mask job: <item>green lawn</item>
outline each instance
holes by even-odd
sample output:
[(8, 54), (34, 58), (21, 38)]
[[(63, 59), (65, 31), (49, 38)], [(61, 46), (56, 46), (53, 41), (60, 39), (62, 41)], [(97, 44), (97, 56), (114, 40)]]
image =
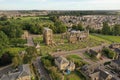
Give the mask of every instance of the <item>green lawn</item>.
[[(37, 19), (49, 19), (49, 17), (45, 16), (40, 16), (38, 17), (22, 17), (21, 16), (20, 19), (24, 20)], [(20, 17), (17, 17), (15, 18), (19, 18)]]
[(76, 55), (69, 55), (68, 54), (67, 59), (74, 62), (76, 67), (77, 69), (77, 67), (81, 67), (86, 64), (89, 64), (83, 60), (80, 56)]
[(101, 45), (102, 43), (106, 43), (110, 44), (114, 41), (115, 42), (120, 42), (120, 37), (118, 36), (111, 36), (99, 35), (91, 34), (89, 35), (89, 39), (86, 40), (82, 42), (78, 42), (73, 44), (69, 43), (68, 43), (67, 39), (61, 39), (61, 35), (59, 34), (54, 34), (54, 40), (56, 43), (56, 45), (54, 46), (46, 46), (43, 42), (43, 36), (42, 35), (39, 37), (34, 38), (34, 42), (36, 43), (40, 42), (41, 50), (42, 53), (46, 53), (51, 52), (51, 53), (57, 51), (57, 49), (59, 49), (63, 51), (69, 51), (78, 49), (85, 48), (89, 46), (90, 47)]
[(91, 60), (95, 62), (99, 60), (94, 56), (92, 56), (88, 53), (84, 53), (84, 55), (85, 57), (90, 59)]
[(120, 36), (117, 36), (105, 35), (93, 34), (94, 35), (90, 35), (98, 38), (100, 38), (100, 40), (103, 40), (110, 43), (117, 42), (115, 43), (120, 43)]
[(68, 75), (65, 75), (65, 79), (63, 80), (85, 80), (85, 78), (79, 71), (75, 71), (70, 74)]
[(67, 57), (75, 59), (82, 60), (82, 58), (77, 55), (70, 55)]
[(90, 38), (81, 42), (73, 43), (75, 44), (68, 43), (68, 40), (66, 39), (62, 39), (60, 34), (54, 34), (54, 40), (56, 44), (55, 46), (46, 46), (43, 42), (43, 37), (42, 39), (43, 36), (42, 35), (39, 37), (34, 38), (34, 42), (36, 43), (40, 42), (41, 50), (42, 52), (46, 53), (50, 52), (54, 52), (58, 49), (62, 50), (63, 51), (69, 51), (78, 49), (85, 48), (89, 46), (90, 47), (101, 45), (103, 42), (104, 41), (106, 40), (90, 35), (89, 37)]
[(17, 54), (21, 51), (25, 50), (25, 48), (18, 48), (14, 47), (16, 48), (6, 48), (5, 51), (7, 51), (13, 54), (13, 55), (16, 54)]

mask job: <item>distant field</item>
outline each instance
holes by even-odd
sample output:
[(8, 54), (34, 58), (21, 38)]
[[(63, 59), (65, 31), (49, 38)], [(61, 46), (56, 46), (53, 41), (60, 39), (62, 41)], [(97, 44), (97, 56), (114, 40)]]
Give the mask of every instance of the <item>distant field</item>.
[(96, 39), (110, 43), (117, 42), (115, 43), (120, 43), (120, 36), (116, 36), (104, 35), (94, 34), (90, 35)]
[(49, 17), (46, 17), (41, 16), (37, 17), (16, 17), (21, 19), (23, 20), (27, 20), (34, 19), (49, 19)]

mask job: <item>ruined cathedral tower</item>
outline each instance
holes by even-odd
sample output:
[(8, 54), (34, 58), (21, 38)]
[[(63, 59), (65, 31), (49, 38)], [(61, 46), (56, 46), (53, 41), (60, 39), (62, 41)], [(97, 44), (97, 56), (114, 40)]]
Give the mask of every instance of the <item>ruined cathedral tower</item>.
[(53, 43), (53, 31), (52, 30), (48, 28), (44, 28), (43, 33), (43, 41), (44, 41), (46, 45), (52, 45)]

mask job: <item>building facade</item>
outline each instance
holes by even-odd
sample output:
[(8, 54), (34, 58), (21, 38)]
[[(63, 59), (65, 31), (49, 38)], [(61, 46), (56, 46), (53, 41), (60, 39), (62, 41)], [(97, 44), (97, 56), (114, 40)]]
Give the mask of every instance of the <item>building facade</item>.
[(53, 43), (53, 31), (52, 30), (48, 28), (44, 28), (43, 33), (43, 41), (44, 41), (46, 45), (52, 45)]

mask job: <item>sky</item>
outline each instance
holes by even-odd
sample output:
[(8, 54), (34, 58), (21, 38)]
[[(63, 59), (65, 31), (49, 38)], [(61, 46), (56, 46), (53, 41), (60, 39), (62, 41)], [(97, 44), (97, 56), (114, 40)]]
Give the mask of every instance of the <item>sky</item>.
[(120, 10), (120, 0), (0, 0), (0, 10)]

